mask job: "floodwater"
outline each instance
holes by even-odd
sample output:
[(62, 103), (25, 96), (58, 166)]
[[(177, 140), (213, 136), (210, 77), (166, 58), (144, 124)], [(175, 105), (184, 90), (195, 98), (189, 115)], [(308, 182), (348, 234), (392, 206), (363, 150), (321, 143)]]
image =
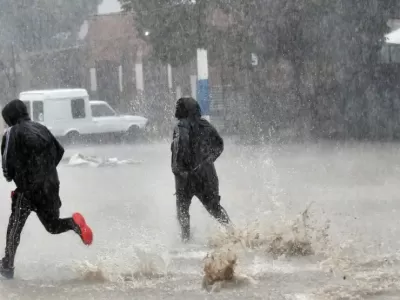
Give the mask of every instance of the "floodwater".
[[(235, 230), (226, 232), (210, 217), (195, 198), (191, 207), (193, 239), (189, 244), (182, 244), (179, 239), (175, 213), (174, 184), (170, 168), (170, 154), (167, 142), (159, 144), (76, 147), (67, 150), (66, 156), (78, 153), (98, 156), (140, 160), (140, 164), (109, 167), (69, 166), (64, 162), (59, 168), (61, 182), (62, 216), (68, 216), (75, 211), (81, 211), (94, 230), (95, 238), (92, 247), (85, 247), (73, 232), (52, 237), (42, 226), (33, 212), (24, 230), (16, 261), (16, 278), (11, 281), (0, 280), (0, 299), (242, 299), (400, 299), (399, 215), (400, 211), (400, 144), (345, 144), (325, 143), (296, 145), (242, 146), (227, 141), (225, 151), (217, 163), (221, 187), (222, 202), (235, 224)], [(210, 292), (202, 288), (204, 259), (208, 253), (215, 253), (216, 260), (224, 258), (228, 252), (237, 257), (235, 273), (238, 279)], [(13, 185), (0, 180), (0, 191), (4, 198), (0, 202), (0, 235), (3, 247), (10, 206), (9, 197)], [(307, 214), (299, 215), (308, 208)]]

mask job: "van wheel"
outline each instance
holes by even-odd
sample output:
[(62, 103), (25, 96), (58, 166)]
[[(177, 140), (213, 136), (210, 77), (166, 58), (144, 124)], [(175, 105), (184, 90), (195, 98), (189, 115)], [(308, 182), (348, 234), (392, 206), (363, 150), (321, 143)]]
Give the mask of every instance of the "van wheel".
[(66, 135), (67, 143), (71, 145), (73, 145), (77, 143), (78, 143), (80, 136), (80, 135), (77, 131), (73, 131), (71, 132), (70, 132)]
[(130, 127), (125, 134), (125, 140), (129, 142), (133, 142), (137, 140), (139, 137), (140, 132), (140, 128), (138, 126), (134, 125)]

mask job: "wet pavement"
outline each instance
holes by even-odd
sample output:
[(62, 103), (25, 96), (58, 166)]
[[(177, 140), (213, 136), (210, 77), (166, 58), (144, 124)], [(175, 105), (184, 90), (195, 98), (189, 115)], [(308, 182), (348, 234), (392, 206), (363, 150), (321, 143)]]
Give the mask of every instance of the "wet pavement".
[[(236, 248), (238, 259), (237, 273), (252, 279), (249, 283), (242, 285), (233, 284), (217, 293), (209, 293), (202, 289), (203, 260), (207, 253), (214, 250), (209, 243), (221, 230), (197, 200), (191, 206), (193, 240), (187, 246), (179, 241), (175, 212), (174, 183), (170, 168), (170, 152), (168, 143), (137, 145), (110, 145), (67, 148), (66, 157), (79, 153), (101, 157), (139, 160), (141, 164), (99, 167), (81, 166), (69, 166), (65, 160), (59, 168), (63, 206), (60, 214), (67, 217), (77, 210), (85, 215), (95, 234), (93, 246), (85, 247), (73, 232), (55, 236), (48, 234), (33, 212), (24, 229), (16, 260), (16, 278), (12, 281), (0, 281), (0, 299), (137, 299), (372, 299), (400, 299), (400, 261), (398, 256), (400, 229), (399, 219), (400, 201), (400, 145), (363, 143), (339, 144), (333, 143), (274, 145), (251, 147), (227, 142), (225, 151), (216, 166), (220, 177), (222, 202), (238, 229), (259, 220), (258, 227), (251, 227), (267, 236), (280, 221), (293, 219), (311, 203), (309, 218), (315, 228), (322, 229), (329, 220), (329, 245), (321, 244), (317, 254), (306, 257), (275, 257), (268, 253), (268, 242), (248, 250)], [(13, 185), (0, 179), (0, 189), (3, 199), (0, 203), (0, 237), (3, 236), (3, 247), (10, 206), (9, 195)]]

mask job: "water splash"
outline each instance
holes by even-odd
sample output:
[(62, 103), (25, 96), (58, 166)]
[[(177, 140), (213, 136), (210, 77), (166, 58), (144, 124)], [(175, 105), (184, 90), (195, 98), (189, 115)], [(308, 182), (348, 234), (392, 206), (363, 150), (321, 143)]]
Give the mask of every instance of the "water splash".
[(218, 282), (218, 289), (225, 287), (229, 284), (235, 286), (245, 283), (247, 284), (256, 282), (251, 278), (244, 275), (240, 275), (236, 272), (237, 264), (241, 255), (250, 251), (255, 251), (270, 255), (274, 258), (308, 256), (320, 253), (326, 248), (329, 242), (328, 236), (329, 222), (323, 227), (319, 228), (311, 221), (309, 212), (312, 202), (306, 209), (293, 220), (289, 221), (284, 220), (280, 223), (268, 226), (268, 222), (258, 221), (246, 224), (244, 227), (237, 227), (219, 231), (210, 237), (209, 242), (209, 246), (213, 249), (206, 257), (204, 263), (204, 270), (203, 287), (212, 291)]
[(239, 274), (236, 270), (238, 257), (236, 253), (228, 247), (223, 247), (212, 252), (213, 253), (208, 254), (204, 260), (204, 274), (202, 282), (202, 287), (210, 292), (218, 292), (222, 289), (231, 289), (246, 286), (257, 283), (252, 278), (243, 274)]
[(100, 264), (93, 264), (88, 261), (84, 261), (76, 264), (74, 268), (75, 272), (79, 274), (79, 279), (86, 282), (103, 283), (109, 281), (109, 279), (106, 273)]
[(105, 282), (131, 282), (145, 280), (143, 281), (149, 280), (166, 278), (170, 275), (168, 271), (169, 262), (168, 259), (157, 254), (144, 251), (137, 249), (133, 262), (127, 263), (128, 259), (119, 263), (114, 259), (107, 257), (98, 259), (97, 262), (93, 263), (86, 261), (80, 262), (76, 262), (73, 269), (78, 275), (79, 279), (86, 282), (94, 282), (98, 283)]
[(209, 246), (215, 249), (229, 245), (230, 248), (240, 250), (260, 250), (271, 255), (275, 258), (283, 256), (287, 257), (306, 256), (324, 252), (329, 242), (328, 232), (330, 225), (328, 220), (324, 227), (319, 227), (311, 221), (309, 210), (312, 204), (311, 202), (303, 212), (290, 221), (284, 219), (274, 224), (269, 224), (270, 220), (260, 220), (247, 224), (243, 228), (238, 227), (223, 231), (219, 231), (209, 239)]

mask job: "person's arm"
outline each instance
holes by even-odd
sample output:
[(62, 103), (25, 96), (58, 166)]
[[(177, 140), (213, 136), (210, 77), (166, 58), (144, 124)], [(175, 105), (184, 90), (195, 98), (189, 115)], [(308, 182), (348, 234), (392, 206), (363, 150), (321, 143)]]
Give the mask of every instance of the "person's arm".
[(210, 128), (212, 128), (210, 136), (211, 148), (211, 153), (209, 157), (209, 160), (213, 162), (215, 162), (222, 153), (224, 149), (224, 143), (222, 138), (219, 134), (217, 130), (213, 127)]
[(189, 134), (190, 130), (188, 122), (180, 121), (176, 127), (174, 133), (174, 137), (172, 153), (172, 170), (175, 175), (183, 175), (183, 173), (190, 171), (187, 168), (189, 164), (190, 156), (190, 149)]
[(55, 147), (55, 155), (56, 153), (55, 161), (57, 167), (58, 165), (62, 159), (63, 156), (65, 152), (64, 148), (62, 146), (57, 139), (53, 136), (53, 139)]
[(16, 134), (14, 129), (13, 131), (13, 127), (9, 127), (3, 135), (1, 147), (2, 163), (3, 174), (5, 178), (8, 182), (10, 182), (14, 179), (15, 173), (15, 166), (16, 154), (15, 143), (16, 139), (15, 134)]
[(217, 130), (210, 124), (209, 123), (210, 130), (210, 134), (209, 132), (210, 138), (210, 143), (209, 148), (210, 148), (208, 157), (204, 158), (206, 159), (200, 163), (193, 171), (195, 172), (197, 171), (205, 165), (210, 163), (214, 163), (217, 159), (222, 153), (224, 149), (224, 143), (222, 138), (219, 134)]

